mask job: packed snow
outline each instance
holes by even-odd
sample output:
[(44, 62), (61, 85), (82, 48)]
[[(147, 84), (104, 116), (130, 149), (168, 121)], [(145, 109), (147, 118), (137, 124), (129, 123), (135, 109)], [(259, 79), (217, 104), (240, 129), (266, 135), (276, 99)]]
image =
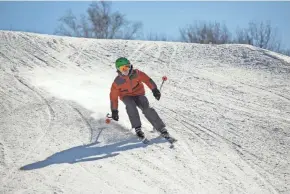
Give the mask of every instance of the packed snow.
[[(145, 193), (240, 194), (290, 194), (290, 58), (273, 52), (246, 45), (206, 45), (185, 43), (129, 40), (102, 40), (66, 37), (20, 32), (0, 31), (0, 175), (0, 193), (105, 193)], [(115, 60), (122, 56), (128, 57), (134, 67), (146, 72), (160, 87), (164, 74), (168, 77), (162, 88), (160, 101), (155, 100), (150, 90), (146, 87), (146, 96), (166, 124), (168, 131), (179, 140), (173, 149), (169, 148), (169, 143), (160, 137), (141, 113), (144, 131), (152, 143), (146, 146), (138, 140), (131, 126), (123, 104), (119, 101), (120, 120), (105, 124), (106, 113), (110, 113), (110, 86), (117, 74), (114, 65)]]

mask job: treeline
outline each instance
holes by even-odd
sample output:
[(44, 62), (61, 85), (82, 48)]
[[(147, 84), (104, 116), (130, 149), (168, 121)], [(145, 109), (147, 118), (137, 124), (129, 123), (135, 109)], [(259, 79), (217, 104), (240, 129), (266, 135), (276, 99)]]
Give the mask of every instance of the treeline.
[(108, 1), (100, 1), (91, 3), (87, 10), (86, 15), (82, 15), (78, 18), (69, 10), (64, 16), (59, 19), (59, 24), (54, 34), (76, 37), (81, 37), (103, 39), (125, 39), (129, 40), (138, 39), (142, 39), (156, 41), (176, 41), (192, 43), (209, 44), (247, 44), (277, 52), (290, 56), (290, 49), (282, 49), (281, 45), (281, 41), (278, 37), (278, 29), (274, 28), (269, 21), (255, 22), (251, 21), (246, 28), (238, 28), (234, 33), (230, 31), (226, 25), (219, 22), (215, 22), (197, 21), (194, 23), (181, 28), (179, 27), (180, 37), (175, 40), (171, 40), (164, 34), (151, 33), (144, 36), (142, 32), (143, 24), (139, 21), (131, 21), (127, 20), (125, 15), (119, 12), (113, 12), (111, 8), (112, 3)]
[(185, 27), (180, 29), (181, 40), (185, 42), (207, 44), (247, 44), (255, 46), (261, 48), (285, 54), (290, 56), (290, 49), (282, 49), (281, 45), (281, 41), (278, 37), (278, 30), (273, 27), (269, 21), (255, 22), (251, 21), (246, 28), (237, 28), (235, 33), (230, 32), (226, 25), (218, 22), (197, 22), (193, 25), (189, 25)]

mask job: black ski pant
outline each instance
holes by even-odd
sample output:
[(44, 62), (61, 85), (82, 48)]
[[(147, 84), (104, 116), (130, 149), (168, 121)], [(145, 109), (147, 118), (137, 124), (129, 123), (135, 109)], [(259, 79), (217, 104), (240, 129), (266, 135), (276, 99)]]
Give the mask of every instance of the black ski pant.
[(142, 96), (125, 96), (122, 100), (126, 107), (126, 110), (130, 120), (132, 128), (141, 127), (141, 122), (139, 113), (137, 107), (142, 110), (142, 112), (146, 118), (152, 125), (157, 131), (159, 131), (166, 126), (165, 125), (164, 123), (157, 113), (154, 108), (150, 107), (149, 106), (149, 102), (146, 96), (144, 95), (140, 95)]

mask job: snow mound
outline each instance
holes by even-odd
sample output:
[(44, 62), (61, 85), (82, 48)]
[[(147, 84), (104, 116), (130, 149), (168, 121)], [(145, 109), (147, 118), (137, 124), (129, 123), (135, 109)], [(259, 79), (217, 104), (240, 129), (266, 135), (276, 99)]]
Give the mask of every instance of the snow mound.
[[(0, 31), (0, 112), (0, 193), (177, 193), (228, 194), (232, 193), (263, 194), (277, 193), (286, 194), (290, 193), (290, 75), (290, 58), (276, 53), (246, 45), (205, 45), (184, 43), (122, 40), (102, 40), (64, 37), (20, 32)], [(169, 149), (169, 144), (152, 131), (152, 127), (140, 111), (144, 131), (152, 140), (152, 145), (146, 146), (138, 141), (131, 126), (123, 104), (119, 101), (120, 121), (105, 124), (105, 116), (110, 110), (109, 91), (116, 74), (113, 62), (121, 55), (129, 58), (134, 67), (144, 71), (160, 86), (164, 74), (169, 78), (162, 89), (162, 96), (160, 102), (154, 99), (151, 92), (146, 88), (148, 99), (167, 125), (169, 132), (179, 140), (174, 149)]]

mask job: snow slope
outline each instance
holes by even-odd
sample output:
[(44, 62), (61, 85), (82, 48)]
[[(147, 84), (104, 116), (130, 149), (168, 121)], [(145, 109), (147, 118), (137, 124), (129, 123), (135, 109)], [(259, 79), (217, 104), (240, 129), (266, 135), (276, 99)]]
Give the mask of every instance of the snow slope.
[[(18, 32), (0, 31), (0, 163), (0, 193), (148, 193), (241, 194), (290, 194), (290, 59), (286, 56), (249, 46), (241, 45), (204, 45), (183, 43), (117, 40), (96, 40), (53, 36)], [(147, 87), (147, 96), (154, 107), (168, 126), (168, 131), (179, 140), (174, 149), (170, 149), (167, 143), (152, 132), (152, 128), (141, 113), (145, 133), (153, 139), (153, 144), (146, 147), (135, 138), (123, 105), (120, 101), (120, 121), (105, 125), (104, 118), (110, 107), (109, 96), (110, 86), (115, 76), (114, 61), (121, 56), (127, 56), (135, 67), (144, 71), (160, 85), (162, 76), (166, 75), (168, 80), (162, 89), (161, 101), (156, 101)]]

